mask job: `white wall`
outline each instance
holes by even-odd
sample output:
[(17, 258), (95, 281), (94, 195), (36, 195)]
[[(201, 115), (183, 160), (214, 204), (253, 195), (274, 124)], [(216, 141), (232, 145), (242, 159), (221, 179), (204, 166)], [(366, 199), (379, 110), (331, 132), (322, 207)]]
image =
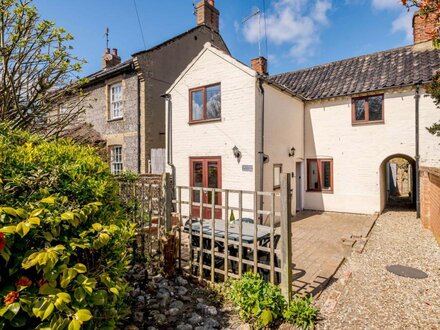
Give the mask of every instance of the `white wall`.
[[(173, 160), (176, 170), (176, 186), (190, 186), (190, 174), (189, 163), (190, 157), (197, 157), (220, 156), (222, 161), (222, 189), (248, 190), (255, 191), (256, 154), (255, 137), (256, 117), (255, 112), (256, 104), (256, 85), (255, 72), (229, 57), (219, 56), (219, 52), (209, 47), (203, 54), (191, 67), (171, 91), (173, 136), (172, 137)], [(221, 122), (189, 124), (189, 90), (198, 87), (221, 82)], [(242, 154), (240, 164), (234, 156), (232, 150), (234, 146), (238, 147)], [(242, 165), (249, 165), (253, 167), (253, 172), (246, 172), (242, 170)], [(253, 206), (250, 198), (244, 198), (245, 207)], [(235, 202), (237, 196), (231, 196), (231, 203)], [(238, 212), (234, 212), (236, 217)]]
[[(351, 118), (351, 98), (347, 97), (325, 101), (313, 102), (306, 104), (306, 158), (333, 158), (334, 193), (306, 192), (305, 208), (320, 210), (360, 213), (381, 212), (383, 204), (381, 200), (381, 164), (388, 157), (395, 154), (402, 154), (415, 158), (415, 115), (414, 90), (389, 91), (385, 94), (384, 113), (385, 124), (352, 125)], [(440, 157), (438, 141), (425, 132), (421, 132), (421, 163), (438, 161)], [(427, 126), (434, 119), (439, 117), (439, 113), (429, 99), (421, 97), (421, 127)]]
[[(269, 161), (264, 164), (264, 191), (273, 191), (273, 168), (274, 164), (282, 164), (282, 169), (283, 173), (296, 173), (296, 162), (303, 162), (304, 154), (304, 127), (303, 123), (304, 115), (304, 103), (300, 100), (280, 91), (274, 87), (264, 84), (265, 95), (264, 146), (264, 151), (269, 157)], [(292, 211), (296, 210), (296, 185), (295, 183), (296, 177), (291, 177), (291, 186), (293, 190), (292, 203)], [(296, 148), (294, 157), (289, 157), (289, 152), (292, 147)], [(265, 199), (265, 204), (269, 204), (269, 199)], [(277, 208), (279, 212), (279, 203), (277, 203)]]
[(433, 103), (433, 99), (425, 94), (422, 93), (425, 91), (421, 90), (422, 94), (420, 98), (420, 107), (419, 111), (420, 129), (419, 133), (420, 135), (420, 166), (436, 167), (440, 167), (440, 137), (435, 136), (429, 133), (426, 129), (426, 127), (430, 127), (433, 123), (440, 121), (440, 110)]

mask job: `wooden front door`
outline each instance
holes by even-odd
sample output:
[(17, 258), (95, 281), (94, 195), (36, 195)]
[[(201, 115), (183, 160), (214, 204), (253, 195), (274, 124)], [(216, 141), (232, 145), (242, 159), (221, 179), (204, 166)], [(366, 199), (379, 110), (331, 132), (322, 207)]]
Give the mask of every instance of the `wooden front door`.
[[(193, 190), (193, 203), (201, 203), (206, 204), (203, 208), (203, 219), (212, 219), (212, 198), (214, 198), (215, 205), (222, 206), (222, 196), (221, 192), (212, 193), (208, 188), (221, 188), (221, 157), (211, 157), (207, 158), (190, 158), (190, 187), (200, 187), (207, 188), (202, 194), (200, 190)], [(200, 211), (201, 207), (198, 205), (192, 205), (192, 214), (194, 218), (198, 218), (201, 216)], [(215, 208), (215, 219), (221, 219), (222, 213), (222, 209)]]

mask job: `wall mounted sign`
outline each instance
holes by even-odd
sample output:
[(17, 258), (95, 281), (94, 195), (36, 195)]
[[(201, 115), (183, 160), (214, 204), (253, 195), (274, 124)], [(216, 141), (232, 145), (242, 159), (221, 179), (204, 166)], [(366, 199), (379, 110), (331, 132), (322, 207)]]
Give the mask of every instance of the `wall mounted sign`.
[(253, 172), (253, 165), (242, 165), (242, 171), (245, 172)]

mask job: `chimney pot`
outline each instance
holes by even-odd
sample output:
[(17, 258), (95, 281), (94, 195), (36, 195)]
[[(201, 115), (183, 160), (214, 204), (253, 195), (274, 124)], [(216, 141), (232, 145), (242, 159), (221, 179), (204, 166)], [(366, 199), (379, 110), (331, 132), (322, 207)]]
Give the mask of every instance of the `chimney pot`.
[(110, 48), (106, 48), (105, 50), (105, 54), (109, 54), (110, 52)]
[(118, 50), (115, 48), (113, 48), (113, 53), (111, 53), (115, 56), (118, 56)]
[(252, 69), (256, 71), (258, 73), (263, 75), (267, 75), (268, 73), (267, 66), (267, 59), (264, 57), (258, 57), (251, 60), (251, 65)]

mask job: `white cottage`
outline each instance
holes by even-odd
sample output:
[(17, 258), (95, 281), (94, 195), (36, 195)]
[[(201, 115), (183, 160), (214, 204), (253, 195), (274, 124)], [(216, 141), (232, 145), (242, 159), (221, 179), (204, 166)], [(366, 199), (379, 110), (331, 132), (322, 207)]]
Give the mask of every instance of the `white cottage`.
[[(273, 76), (268, 76), (264, 57), (252, 60), (252, 69), (208, 43), (198, 55), (182, 73), (167, 92), (167, 119), (168, 163), (175, 176), (175, 185), (257, 191), (276, 191), (279, 187), (279, 173), (284, 172), (292, 175), (293, 210), (307, 209), (368, 214), (383, 211), (389, 197), (391, 170), (389, 160), (398, 157), (409, 161), (410, 199), (418, 207), (418, 166), (440, 166), (440, 139), (429, 134), (425, 128), (440, 119), (440, 113), (430, 97), (426, 97), (424, 86), (431, 81), (433, 73), (440, 68), (440, 51), (432, 48), (430, 40), (418, 40), (412, 45)], [(222, 204), (222, 197), (219, 193), (215, 203)]]

